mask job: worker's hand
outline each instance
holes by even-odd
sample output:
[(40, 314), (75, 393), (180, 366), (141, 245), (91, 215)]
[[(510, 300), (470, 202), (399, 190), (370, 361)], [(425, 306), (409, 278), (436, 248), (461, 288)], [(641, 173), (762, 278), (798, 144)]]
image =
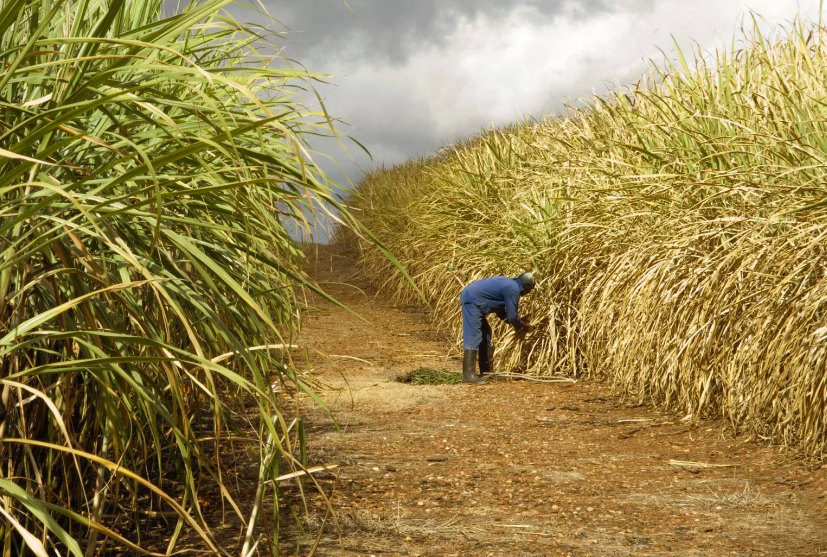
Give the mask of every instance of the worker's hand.
[(523, 319), (521, 328), (516, 331), (516, 335), (521, 339), (524, 338), (527, 333), (531, 331), (532, 327), (528, 320)]

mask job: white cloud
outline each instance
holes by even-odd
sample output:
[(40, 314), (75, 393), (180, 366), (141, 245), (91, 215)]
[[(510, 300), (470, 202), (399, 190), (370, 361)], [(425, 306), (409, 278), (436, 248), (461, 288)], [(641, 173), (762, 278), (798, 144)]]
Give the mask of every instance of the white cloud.
[(742, 22), (750, 27), (749, 8), (768, 18), (764, 30), (794, 18), (799, 12), (806, 17), (817, 18), (818, 0), (801, 3), (791, 0), (756, 0), (745, 2), (734, 0), (663, 0), (651, 2), (628, 0), (614, 10), (587, 17), (572, 14), (571, 8), (552, 18), (540, 18), (535, 8), (517, 7), (506, 17), (481, 15), (473, 19), (461, 18), (455, 30), (438, 45), (424, 45), (410, 53), (404, 65), (329, 56), (307, 64), (314, 69), (340, 74), (335, 88), (324, 89), (329, 110), (355, 127), (354, 136), (363, 139), (379, 161), (393, 163), (436, 149), (440, 144), (474, 132), (492, 123), (501, 124), (523, 115), (559, 110), (564, 102), (605, 90), (605, 80), (631, 81), (645, 70), (647, 58), (661, 59), (661, 50), (673, 54), (672, 35), (689, 51), (694, 40), (705, 52), (730, 45)]

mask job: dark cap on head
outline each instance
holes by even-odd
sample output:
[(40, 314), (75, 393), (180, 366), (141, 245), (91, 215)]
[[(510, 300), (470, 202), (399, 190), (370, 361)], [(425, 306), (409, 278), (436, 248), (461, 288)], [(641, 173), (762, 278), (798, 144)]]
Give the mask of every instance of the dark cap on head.
[(529, 272), (525, 272), (518, 276), (517, 279), (521, 284), (523, 289), (523, 292), (526, 293), (530, 292), (535, 286), (535, 280), (533, 274)]

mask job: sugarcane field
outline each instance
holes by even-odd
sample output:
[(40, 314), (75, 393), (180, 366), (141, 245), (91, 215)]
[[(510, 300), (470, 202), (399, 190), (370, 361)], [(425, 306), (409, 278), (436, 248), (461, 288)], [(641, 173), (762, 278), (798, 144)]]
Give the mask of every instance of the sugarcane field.
[(803, 557), (827, 555), (827, 29), (823, 0), (439, 0), (191, 0), (2, 0), (0, 27), (0, 557), (236, 556), (241, 557), (626, 557)]

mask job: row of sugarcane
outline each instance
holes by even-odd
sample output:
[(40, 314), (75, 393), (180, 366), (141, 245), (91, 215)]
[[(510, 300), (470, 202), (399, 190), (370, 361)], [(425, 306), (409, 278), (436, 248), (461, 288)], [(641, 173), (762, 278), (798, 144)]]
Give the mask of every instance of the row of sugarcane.
[[(827, 30), (800, 20), (765, 37), (755, 25), (724, 51), (694, 53), (694, 63), (679, 48), (673, 59), (651, 65), (646, 75), (630, 87), (617, 84), (606, 94), (583, 101), (565, 114), (486, 131), (462, 144), (447, 146), (431, 157), (373, 171), (362, 180), (349, 199), (350, 206), (410, 272), (442, 327), (460, 338), (459, 293), (464, 284), (482, 277), (533, 269), (538, 280), (536, 291), (522, 302), (535, 327), (525, 340), (501, 331), (497, 359), (500, 369), (538, 375), (604, 378), (630, 401), (660, 404), (686, 418), (724, 417), (739, 432), (797, 448), (810, 458), (823, 459), (827, 445), (827, 186)], [(419, 296), (374, 247), (342, 233), (339, 238), (358, 246), (365, 269), (380, 285), (404, 299)]]
[[(302, 253), (287, 228), (304, 227), (316, 202), (336, 203), (304, 140), (306, 134), (334, 134), (329, 116), (301, 102), (312, 97), (312, 75), (279, 59), (279, 45), (266, 28), (237, 21), (227, 0), (203, 0), (164, 13), (171, 5), (160, 0), (5, 0), (0, 8), (0, 498), (0, 556), (29, 554), (89, 557), (111, 550), (146, 554), (148, 518), (161, 516), (170, 524), (160, 544), (168, 554), (179, 550), (181, 538), (196, 536), (200, 550), (279, 555), (278, 514), (289, 512), (278, 488), (283, 478), (305, 477), (306, 447), (301, 420), (284, 414), (283, 391), (311, 393), (311, 386), (295, 373), (289, 356), (300, 324), (300, 289), (316, 289), (301, 273)], [(227, 512), (244, 525), (238, 546), (216, 541), (200, 501), (218, 493)], [(245, 437), (235, 450), (259, 463), (258, 485), (241, 497), (224, 470), (232, 465), (230, 442)], [(344, 210), (342, 221), (358, 226)]]

